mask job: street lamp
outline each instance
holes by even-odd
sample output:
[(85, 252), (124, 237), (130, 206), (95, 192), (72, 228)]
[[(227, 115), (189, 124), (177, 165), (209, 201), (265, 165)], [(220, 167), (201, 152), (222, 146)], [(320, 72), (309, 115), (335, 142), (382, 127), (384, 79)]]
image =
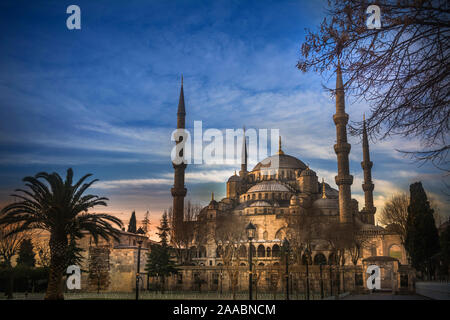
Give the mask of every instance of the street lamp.
[(309, 257), (311, 252), (310, 251), (308, 245), (305, 250), (306, 262), (306, 277), (307, 275), (306, 282), (307, 300), (311, 299), (310, 298), (309, 278)]
[(285, 238), (283, 242), (283, 246), (285, 257), (285, 269), (286, 287), (286, 300), (289, 300), (289, 261), (290, 245), (289, 241)]
[(323, 281), (322, 268), (323, 264), (324, 264), (322, 260), (321, 260), (319, 265), (320, 275), (320, 283), (321, 295), (321, 299), (324, 299), (324, 286)]
[(140, 260), (141, 248), (143, 241), (141, 240), (139, 240), (137, 241), (138, 245), (138, 249), (137, 264), (136, 281), (136, 300), (140, 299), (139, 298), (139, 287), (140, 269)]
[(255, 237), (256, 232), (256, 228), (251, 222), (247, 225), (246, 230), (246, 234), (249, 241), (249, 300), (252, 300), (252, 241)]

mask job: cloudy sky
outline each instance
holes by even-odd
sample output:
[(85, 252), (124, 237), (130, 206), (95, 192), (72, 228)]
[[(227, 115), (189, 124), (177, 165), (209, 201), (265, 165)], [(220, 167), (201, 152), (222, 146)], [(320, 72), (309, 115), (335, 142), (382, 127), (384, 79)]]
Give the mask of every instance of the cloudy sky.
[[(188, 129), (192, 128), (194, 121), (203, 121), (203, 129), (216, 128), (220, 130), (241, 128), (278, 129), (283, 137), (283, 148), (285, 152), (301, 159), (333, 186), (337, 167), (333, 146), (335, 142), (334, 101), (323, 89), (323, 85), (334, 86), (334, 75), (303, 74), (295, 68), (305, 28), (316, 28), (324, 16), (324, 3), (317, 1), (193, 1), (123, 1), (54, 1), (1, 1), (0, 11), (0, 206), (12, 200), (8, 195), (16, 188), (22, 186), (21, 177), (43, 171), (64, 173), (68, 167), (74, 168), (77, 177), (92, 172), (100, 181), (91, 191), (110, 198), (109, 205), (105, 210), (127, 220), (132, 210), (136, 210), (139, 220), (149, 209), (153, 226), (157, 224), (161, 212), (171, 204), (170, 190), (173, 174), (170, 158), (172, 146), (170, 135), (175, 125), (181, 73), (184, 77)], [(407, 191), (410, 183), (420, 180), (442, 214), (448, 214), (448, 201), (442, 192), (444, 179), (442, 172), (429, 165), (419, 167), (394, 149), (414, 149), (417, 144), (402, 137), (384, 141), (373, 141), (371, 145), (376, 206), (380, 212), (384, 201), (394, 193)], [(188, 199), (195, 203), (206, 204), (213, 190), (220, 199), (225, 193), (225, 180), (239, 167), (235, 165), (190, 165), (187, 170)], [(351, 137), (351, 172), (355, 177), (352, 194), (362, 204), (361, 146), (359, 137)], [(66, 7), (76, 3), (81, 9), (81, 30), (68, 30), (66, 26)], [(364, 101), (347, 100), (347, 111), (352, 121), (360, 121), (369, 107)]]

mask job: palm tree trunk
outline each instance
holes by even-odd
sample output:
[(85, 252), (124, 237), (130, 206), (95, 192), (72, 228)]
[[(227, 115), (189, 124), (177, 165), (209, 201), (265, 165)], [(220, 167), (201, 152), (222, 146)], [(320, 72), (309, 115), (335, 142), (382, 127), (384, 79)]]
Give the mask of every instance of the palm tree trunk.
[(46, 300), (64, 300), (62, 281), (64, 270), (66, 266), (67, 246), (68, 246), (67, 237), (57, 237), (52, 234), (49, 242), (51, 255), (49, 277), (48, 285), (45, 297)]

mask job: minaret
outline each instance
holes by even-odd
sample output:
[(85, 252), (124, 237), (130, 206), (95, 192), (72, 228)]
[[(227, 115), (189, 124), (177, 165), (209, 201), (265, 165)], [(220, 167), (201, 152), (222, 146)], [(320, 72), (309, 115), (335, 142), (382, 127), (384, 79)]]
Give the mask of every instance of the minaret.
[(362, 211), (364, 219), (366, 223), (374, 225), (375, 221), (374, 217), (376, 210), (373, 203), (373, 195), (374, 185), (372, 182), (371, 170), (373, 165), (373, 163), (370, 159), (369, 145), (366, 126), (365, 118), (363, 115), (363, 139), (362, 143), (363, 151), (363, 161), (360, 163), (364, 173), (364, 183), (362, 184), (362, 188), (364, 192), (365, 198), (365, 205)]
[[(175, 237), (181, 236), (182, 229), (184, 217), (184, 197), (186, 196), (187, 190), (184, 184), (185, 179), (185, 175), (186, 163), (182, 162), (184, 163), (178, 164), (172, 163), (174, 168), (174, 186), (171, 191), (173, 198), (173, 209), (174, 229), (174, 233)], [(181, 78), (181, 87), (178, 107), (177, 116), (177, 129), (181, 130), (185, 129), (185, 115), (186, 117), (185, 107), (183, 85), (183, 75)], [(180, 137), (176, 144), (180, 143), (182, 141), (182, 137)]]
[(241, 170), (239, 171), (239, 175), (243, 178), (245, 178), (247, 174), (247, 161), (248, 159), (246, 142), (245, 127), (243, 129), (243, 141), (242, 145), (241, 162)]
[(336, 73), (336, 114), (332, 117), (336, 126), (337, 142), (334, 146), (335, 152), (337, 154), (338, 174), (335, 178), (336, 183), (339, 188), (339, 214), (341, 223), (352, 223), (351, 186), (353, 182), (353, 177), (349, 171), (349, 154), (351, 146), (347, 141), (347, 135), (346, 124), (347, 126), (349, 116), (345, 111), (345, 95), (340, 64), (339, 61)]

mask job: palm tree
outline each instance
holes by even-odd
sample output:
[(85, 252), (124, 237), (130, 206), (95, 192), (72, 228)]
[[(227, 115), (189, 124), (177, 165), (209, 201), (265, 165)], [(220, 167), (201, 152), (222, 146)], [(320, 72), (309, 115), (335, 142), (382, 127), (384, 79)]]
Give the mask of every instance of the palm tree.
[(93, 238), (96, 243), (100, 237), (106, 240), (113, 238), (117, 240), (119, 231), (113, 227), (112, 223), (121, 228), (122, 224), (121, 220), (108, 214), (98, 214), (88, 213), (88, 210), (96, 206), (107, 206), (107, 198), (89, 194), (84, 196), (85, 192), (97, 179), (85, 183), (83, 182), (92, 175), (88, 173), (73, 185), (73, 170), (69, 168), (64, 182), (59, 174), (43, 172), (37, 174), (33, 177), (29, 176), (24, 178), (25, 185), (30, 190), (17, 189), (18, 194), (11, 195), (21, 200), (21, 201), (8, 205), (2, 209), (0, 217), (0, 226), (18, 223), (19, 227), (15, 228), (11, 233), (19, 233), (27, 230), (38, 229), (47, 230), (50, 234), (49, 246), (51, 255), (49, 280), (45, 300), (64, 299), (62, 283), (62, 278), (66, 264), (69, 238), (79, 239), (83, 236), (83, 232), (88, 232)]

